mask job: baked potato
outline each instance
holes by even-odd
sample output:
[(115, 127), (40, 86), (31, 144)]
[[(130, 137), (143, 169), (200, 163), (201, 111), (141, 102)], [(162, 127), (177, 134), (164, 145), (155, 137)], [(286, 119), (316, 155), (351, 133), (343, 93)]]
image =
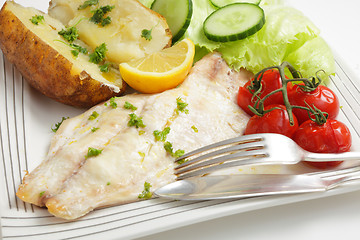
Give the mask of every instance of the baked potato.
[[(62, 23), (33, 8), (26, 8), (11, 1), (7, 1), (4, 5), (0, 12), (0, 47), (9, 61), (13, 63), (30, 85), (45, 95), (58, 101), (73, 106), (86, 108), (92, 106), (113, 96), (119, 95), (123, 93), (125, 89), (125, 85), (117, 69), (111, 68), (109, 72), (105, 74), (101, 72), (97, 64), (89, 62), (87, 55), (81, 53), (76, 57), (72, 55), (71, 51), (75, 50), (65, 42), (57, 32), (65, 28)], [(42, 16), (45, 18), (36, 25), (29, 20), (34, 16)], [(75, 39), (76, 44), (86, 47), (84, 44)]]
[[(136, 0), (102, 0), (95, 4), (79, 9), (79, 6), (83, 6), (85, 0), (52, 0), (49, 5), (48, 14), (54, 18), (59, 19), (64, 25), (71, 26), (76, 26), (79, 32), (79, 38), (93, 48), (105, 42), (109, 50), (107, 57), (109, 61), (119, 64), (123, 62), (127, 62), (133, 59), (141, 58), (148, 54), (160, 51), (162, 49), (171, 45), (172, 36), (170, 30), (164, 17), (146, 7)], [(113, 7), (104, 17), (111, 19), (111, 23), (105, 26), (101, 26), (102, 22), (97, 24), (91, 20), (97, 10), (107, 6)], [(142, 37), (142, 30), (151, 30), (151, 40)]]
[[(6, 57), (20, 72), (30, 85), (45, 95), (62, 103), (78, 107), (87, 108), (114, 96), (118, 96), (124, 93), (126, 84), (121, 78), (118, 68), (118, 63), (135, 58), (168, 46), (171, 42), (171, 35), (165, 20), (161, 16), (146, 8), (136, 0), (127, 0), (107, 1), (115, 6), (111, 24), (103, 27), (92, 23), (87, 31), (89, 20), (84, 18), (83, 13), (77, 15), (76, 10), (84, 1), (73, 0), (76, 15), (68, 17), (70, 24), (81, 19), (77, 24), (79, 35), (73, 42), (69, 43), (63, 37), (59, 35), (59, 31), (68, 28), (61, 21), (33, 8), (26, 8), (12, 1), (6, 1), (0, 12), (0, 47)], [(59, 16), (70, 8), (65, 4), (71, 2), (70, 1), (52, 1), (50, 11), (53, 16)], [(89, 61), (90, 57), (102, 43), (106, 43), (106, 59), (99, 63), (93, 63)], [(139, 35), (139, 29), (145, 29), (153, 26), (152, 36), (154, 40), (149, 41), (141, 37), (141, 30)], [(128, 15), (125, 20), (115, 14), (121, 14), (120, 10), (115, 12), (116, 8), (128, 9)], [(132, 25), (133, 21), (140, 24), (138, 16), (142, 15), (150, 17), (142, 25)], [(100, 70), (100, 65), (106, 61), (109, 67), (105, 72)], [(83, 53), (76, 50), (73, 46), (79, 46), (88, 50), (88, 53)], [(30, 20), (39, 15), (42, 19), (37, 23)], [(128, 4), (120, 7), (120, 3)], [(114, 28), (120, 29), (117, 33)], [(137, 12), (129, 13), (136, 9)], [(74, 56), (74, 50), (78, 52)], [(64, 7), (59, 7), (62, 3)], [(87, 41), (82, 41), (82, 37)], [(92, 37), (96, 40), (91, 41)], [(117, 48), (116, 45), (122, 46)]]

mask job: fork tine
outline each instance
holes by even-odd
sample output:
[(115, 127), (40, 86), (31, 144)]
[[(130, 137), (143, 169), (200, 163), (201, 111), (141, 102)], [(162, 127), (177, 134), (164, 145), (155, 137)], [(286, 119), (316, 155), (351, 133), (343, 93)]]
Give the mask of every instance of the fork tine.
[(175, 162), (178, 162), (185, 159), (190, 157), (204, 152), (215, 148), (223, 147), (227, 145), (234, 144), (242, 144), (252, 142), (257, 142), (263, 140), (263, 137), (260, 135), (254, 134), (252, 135), (246, 135), (225, 140), (212, 144), (202, 147), (190, 152), (183, 155), (175, 160)]
[[(179, 180), (187, 178), (201, 175), (212, 172), (216, 170), (231, 167), (251, 164), (258, 163), (262, 161), (262, 159), (267, 157), (266, 153), (262, 150), (254, 150), (225, 155), (205, 162), (207, 164), (201, 167), (191, 165), (187, 168), (179, 171), (175, 171), (175, 175), (177, 175), (177, 180)], [(208, 164), (212, 161), (213, 163)]]
[(216, 151), (209, 152), (189, 160), (180, 165), (173, 168), (179, 172), (185, 171), (189, 168), (197, 168), (211, 164), (215, 164), (216, 162), (215, 157), (226, 154), (234, 154), (235, 152), (256, 150), (258, 149), (262, 149), (265, 147), (263, 142), (261, 141), (258, 141), (254, 142), (250, 142), (229, 146), (231, 147), (225, 147), (218, 150), (214, 149)]

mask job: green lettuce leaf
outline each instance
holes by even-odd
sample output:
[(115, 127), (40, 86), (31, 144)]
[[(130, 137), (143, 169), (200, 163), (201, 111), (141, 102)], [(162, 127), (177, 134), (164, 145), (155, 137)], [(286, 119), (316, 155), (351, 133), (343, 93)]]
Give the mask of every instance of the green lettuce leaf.
[(319, 36), (320, 32), (318, 28), (305, 16), (299, 11), (293, 8), (282, 5), (276, 0), (272, 0), (262, 1), (261, 6), (265, 10), (266, 22), (263, 28), (255, 34), (245, 39), (233, 42), (221, 43), (211, 41), (207, 39), (203, 32), (202, 23), (211, 12), (215, 11), (209, 0), (193, 0), (193, 15), (190, 27), (184, 35), (193, 41), (201, 51), (197, 51), (196, 59), (200, 59), (206, 52), (217, 51), (221, 52), (228, 64), (236, 69), (245, 68), (255, 73), (267, 67), (278, 65), (287, 60), (300, 71), (303, 77), (307, 77), (314, 76), (317, 71), (321, 69), (327, 73), (324, 80), (327, 81), (327, 76), (335, 72), (334, 59), (331, 50), (324, 40)]

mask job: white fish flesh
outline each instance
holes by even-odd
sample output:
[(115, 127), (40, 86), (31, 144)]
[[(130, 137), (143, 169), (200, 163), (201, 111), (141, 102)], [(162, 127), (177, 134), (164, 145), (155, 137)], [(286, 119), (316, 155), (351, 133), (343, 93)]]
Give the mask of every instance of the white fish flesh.
[[(218, 53), (212, 53), (197, 62), (182, 85), (177, 88), (153, 95), (139, 94), (129, 94), (98, 105), (78, 116), (64, 121), (52, 139), (47, 158), (35, 169), (29, 174), (25, 176), (16, 195), (24, 201), (40, 206), (46, 206), (49, 212), (58, 217), (68, 219), (76, 219), (99, 207), (129, 202), (138, 200), (138, 196), (144, 189), (144, 182), (150, 183), (152, 190), (162, 186), (175, 180), (174, 169), (174, 157), (164, 149), (164, 142), (172, 143), (173, 152), (180, 149), (186, 152), (214, 142), (237, 136), (242, 134), (249, 117), (236, 105), (237, 88), (251, 78), (252, 74), (244, 70), (238, 72), (231, 70)], [(153, 133), (157, 130), (161, 131), (168, 127), (170, 131), (164, 141), (156, 140)], [(145, 127), (129, 126), (130, 114), (141, 118)], [(99, 155), (87, 157), (89, 147), (102, 151)], [(184, 111), (179, 111), (177, 102), (180, 100), (187, 105)], [(134, 110), (124, 108), (126, 102), (131, 104), (138, 109)], [(94, 120), (90, 117), (95, 111), (98, 115)]]

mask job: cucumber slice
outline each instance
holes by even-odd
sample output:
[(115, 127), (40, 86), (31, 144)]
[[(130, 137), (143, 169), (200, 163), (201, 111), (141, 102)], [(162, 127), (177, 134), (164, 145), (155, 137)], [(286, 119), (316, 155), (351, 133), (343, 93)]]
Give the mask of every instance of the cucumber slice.
[(265, 23), (265, 17), (263, 9), (257, 5), (249, 3), (234, 3), (218, 9), (209, 15), (204, 22), (203, 27), (204, 32), (207, 38), (210, 40), (218, 42), (224, 42), (240, 40), (254, 34), (262, 28)]
[(151, 7), (151, 9), (155, 11), (164, 16), (166, 20), (173, 35), (173, 43), (179, 40), (183, 36), (190, 24), (191, 19), (193, 11), (193, 7), (192, 0), (155, 0)]
[(259, 3), (262, 1), (260, 0), (210, 0), (210, 1), (214, 6), (218, 8), (223, 7), (230, 4), (235, 3), (250, 3), (254, 4), (259, 5)]

